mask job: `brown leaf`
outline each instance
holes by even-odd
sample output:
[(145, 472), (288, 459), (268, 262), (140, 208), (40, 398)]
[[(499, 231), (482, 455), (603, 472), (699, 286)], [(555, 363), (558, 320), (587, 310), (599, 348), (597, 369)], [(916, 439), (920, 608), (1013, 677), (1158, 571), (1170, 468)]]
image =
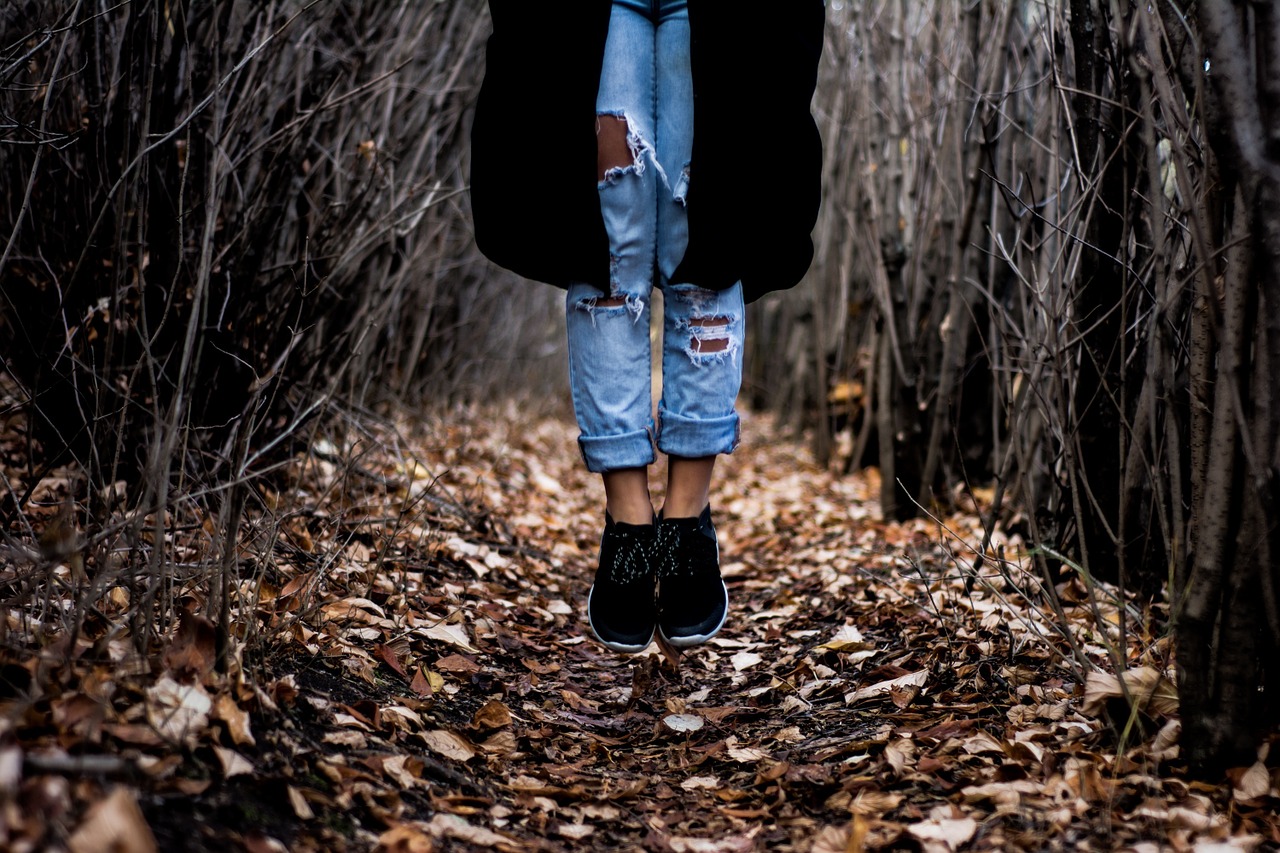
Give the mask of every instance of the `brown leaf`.
[(857, 627), (850, 625), (845, 625), (840, 628), (832, 639), (817, 647), (821, 650), (842, 651), (861, 651), (873, 648), (873, 644), (867, 643), (864, 637)]
[(485, 847), (491, 847), (506, 851), (517, 851), (523, 846), (513, 839), (485, 828), (476, 826), (457, 815), (437, 814), (426, 827), (428, 832), (437, 838), (449, 838)]
[(201, 685), (181, 685), (166, 675), (147, 691), (146, 716), (149, 723), (166, 741), (181, 742), (191, 745), (208, 726), (208, 716), (214, 703)]
[(301, 820), (306, 821), (313, 820), (315, 815), (303, 792), (294, 786), (287, 786), (287, 797), (295, 815)]
[(700, 730), (704, 725), (704, 720), (699, 716), (692, 714), (670, 714), (663, 718), (663, 722), (666, 727), (672, 731), (679, 733), (691, 733)]
[[(828, 826), (819, 831), (813, 840), (809, 853), (863, 853), (864, 849), (863, 842), (865, 835), (865, 818), (859, 817), (844, 826)], [(861, 821), (862, 834), (856, 835), (857, 821)]]
[(574, 841), (581, 841), (594, 833), (595, 829), (593, 826), (582, 823), (575, 823), (571, 824), (559, 824), (555, 830), (556, 834)]
[(753, 853), (756, 849), (756, 836), (760, 829), (758, 826), (749, 833), (737, 835), (723, 835), (713, 838), (704, 838), (670, 835), (656, 831), (650, 836), (653, 848), (670, 853)]
[(407, 682), (411, 681), (410, 677), (404, 667), (399, 654), (387, 644), (376, 644), (373, 650), (375, 655), (386, 664), (403, 679)]
[(70, 853), (155, 853), (157, 846), (153, 835), (132, 793), (123, 787), (115, 789), (103, 800), (96, 803), (89, 808), (84, 819), (67, 841)]
[(326, 732), (321, 739), (323, 743), (339, 746), (349, 749), (362, 750), (368, 746), (368, 738), (362, 733), (358, 731), (341, 730)]
[(211, 621), (184, 609), (179, 615), (179, 625), (174, 637), (163, 655), (163, 666), (179, 681), (203, 680), (215, 667), (217, 660), (217, 629)]
[(527, 658), (521, 660), (522, 665), (531, 671), (539, 675), (550, 675), (560, 671), (560, 664), (553, 662), (543, 662), (533, 659)]
[(880, 698), (889, 694), (895, 688), (905, 688), (910, 686), (923, 687), (929, 675), (926, 669), (877, 683), (854, 691), (845, 696), (846, 704), (852, 704), (869, 699)]
[(726, 753), (732, 760), (742, 763), (753, 764), (771, 757), (767, 751), (752, 747), (740, 747), (736, 737), (732, 736), (726, 740)]
[(517, 742), (515, 734), (509, 730), (501, 730), (493, 734), (480, 744), (480, 748), (487, 754), (501, 756), (509, 755), (517, 750)]
[(238, 775), (248, 775), (254, 772), (253, 764), (241, 754), (229, 749), (215, 745), (213, 749), (223, 771), (223, 776), (228, 779)]
[(432, 751), (454, 761), (465, 762), (475, 757), (475, 751), (465, 739), (454, 733), (444, 730), (432, 730), (422, 734), (423, 740)]
[(1149, 666), (1127, 670), (1120, 676), (1098, 670), (1090, 673), (1086, 682), (1084, 699), (1080, 711), (1087, 716), (1099, 716), (1109, 700), (1121, 698), (1127, 690), (1131, 701), (1136, 704), (1137, 708), (1154, 716), (1173, 716), (1177, 714), (1179, 705), (1176, 685), (1160, 672)]
[(718, 789), (722, 783), (716, 776), (692, 776), (681, 782), (680, 787), (685, 790), (709, 789), (712, 790)]
[[(433, 695), (435, 690), (425, 668), (420, 666), (416, 671), (410, 685), (410, 689), (419, 696), (425, 697), (429, 697)], [(444, 683), (442, 677), (440, 682)]]
[(234, 743), (239, 746), (255, 745), (256, 742), (250, 728), (250, 718), (248, 713), (242, 709), (230, 695), (224, 693), (218, 697), (215, 703), (213, 716), (225, 724)]
[(580, 694), (571, 690), (566, 689), (559, 692), (561, 696), (567, 705), (577, 711), (592, 713), (599, 713), (600, 702), (585, 698)]
[(309, 572), (300, 574), (289, 580), (277, 595), (277, 602), (284, 602), (294, 596), (310, 584), (315, 577), (315, 572)]
[(424, 727), (425, 723), (421, 715), (409, 708), (399, 705), (391, 705), (381, 709), (380, 717), (383, 723), (392, 728), (407, 732), (415, 731)]
[(411, 789), (420, 783), (420, 775), (423, 769), (422, 761), (405, 754), (380, 757), (380, 767), (382, 772), (395, 782), (402, 789)]
[(106, 710), (102, 704), (82, 693), (74, 693), (56, 700), (52, 706), (54, 724), (64, 732), (71, 733), (92, 741), (96, 740), (101, 729)]
[(375, 853), (433, 853), (435, 846), (431, 837), (416, 827), (405, 825), (401, 825), (390, 828), (379, 837)]
[(980, 731), (969, 737), (964, 739), (961, 746), (964, 752), (971, 755), (986, 753), (1005, 754), (1005, 749), (1002, 743), (986, 731)]
[(435, 667), (438, 671), (459, 674), (469, 674), (481, 672), (483, 668), (469, 657), (455, 653), (436, 661)]
[(886, 745), (884, 753), (886, 759), (897, 775), (902, 775), (909, 766), (915, 754), (915, 744), (907, 739), (897, 739)]
[(1267, 797), (1271, 790), (1271, 781), (1270, 774), (1266, 766), (1262, 761), (1258, 761), (1241, 774), (1233, 786), (1233, 797), (1237, 802), (1261, 799)]
[(415, 633), (419, 633), (427, 637), (456, 647), (468, 653), (478, 654), (479, 650), (471, 644), (470, 639), (464, 626), (450, 623), (442, 623), (415, 630)]
[(864, 790), (859, 792), (849, 805), (849, 809), (853, 814), (870, 817), (880, 817), (898, 808), (904, 798), (902, 794), (868, 790)]
[(912, 684), (904, 686), (894, 685), (890, 687), (890, 698), (893, 704), (901, 710), (904, 710), (912, 704), (918, 697), (922, 688), (918, 685)]
[(949, 851), (957, 849), (969, 841), (977, 831), (977, 822), (971, 818), (951, 818), (935, 817), (926, 821), (908, 826), (907, 832), (920, 841), (926, 851)]
[(1181, 731), (1181, 722), (1176, 719), (1169, 719), (1157, 734), (1150, 748), (1151, 757), (1157, 761), (1164, 761), (1176, 759), (1179, 753), (1179, 739)]
[(501, 701), (493, 699), (477, 710), (473, 717), (471, 725), (473, 729), (483, 732), (504, 728), (511, 725), (512, 719), (510, 711)]

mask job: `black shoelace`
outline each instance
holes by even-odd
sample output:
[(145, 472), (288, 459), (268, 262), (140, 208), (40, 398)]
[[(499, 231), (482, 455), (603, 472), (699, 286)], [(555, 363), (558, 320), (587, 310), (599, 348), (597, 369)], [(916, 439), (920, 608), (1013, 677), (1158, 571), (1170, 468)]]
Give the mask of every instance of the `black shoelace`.
[(714, 546), (712, 540), (702, 534), (698, 528), (690, 529), (683, 529), (667, 525), (659, 525), (657, 537), (658, 552), (662, 556), (658, 571), (659, 578), (693, 577), (699, 573), (699, 569), (705, 570), (715, 559), (708, 554)]
[(608, 576), (611, 581), (620, 585), (631, 584), (643, 578), (649, 571), (648, 559), (650, 547), (646, 537), (627, 532), (614, 531), (612, 536), (616, 537), (616, 544), (613, 552)]

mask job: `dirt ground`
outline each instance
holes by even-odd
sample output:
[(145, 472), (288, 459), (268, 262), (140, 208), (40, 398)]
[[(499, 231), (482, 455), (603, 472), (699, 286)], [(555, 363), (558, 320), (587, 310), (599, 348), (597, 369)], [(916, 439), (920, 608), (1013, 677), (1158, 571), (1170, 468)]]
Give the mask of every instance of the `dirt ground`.
[[(256, 484), (238, 555), (240, 584), (230, 668), (217, 667), (216, 632), (196, 595), (159, 655), (140, 656), (106, 607), (76, 638), (22, 635), (32, 615), (10, 609), (0, 685), (0, 836), (11, 849), (134, 850), (642, 850), (699, 853), (881, 850), (1249, 850), (1280, 845), (1276, 817), (1277, 774), (1262, 761), (1218, 786), (1190, 780), (1179, 762), (1171, 648), (1150, 612), (1068, 575), (1059, 582), (1060, 617), (1016, 538), (997, 535), (980, 562), (979, 496), (958, 496), (964, 512), (897, 525), (880, 521), (875, 472), (837, 478), (815, 465), (802, 444), (759, 415), (747, 418), (744, 446), (721, 463), (712, 501), (732, 604), (730, 622), (713, 642), (680, 655), (655, 646), (631, 658), (610, 653), (591, 638), (583, 616), (603, 516), (598, 485), (580, 467), (572, 424), (504, 408), (456, 411), (433, 421), (361, 426), (317, 442), (289, 466)], [(194, 566), (210, 555), (197, 517), (188, 544), (174, 546)], [(1118, 653), (1127, 662), (1126, 684), (1138, 707), (1129, 713), (1109, 662)], [(51, 481), (32, 506), (57, 507), (60, 485)], [(128, 593), (104, 598), (127, 610)], [(12, 590), (19, 560), (5, 564)], [(173, 594), (185, 594), (179, 566)]]

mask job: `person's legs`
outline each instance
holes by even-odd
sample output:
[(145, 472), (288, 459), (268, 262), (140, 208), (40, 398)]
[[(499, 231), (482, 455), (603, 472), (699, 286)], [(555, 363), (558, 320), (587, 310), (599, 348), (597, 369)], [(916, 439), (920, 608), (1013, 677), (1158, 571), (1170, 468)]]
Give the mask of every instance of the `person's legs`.
[(692, 176), (693, 96), (689, 49), (688, 0), (660, 0), (656, 44), (657, 152), (670, 186), (658, 190), (658, 258), (660, 283), (664, 290), (663, 398), (660, 404), (659, 449), (670, 456), (664, 517), (696, 517), (704, 509), (717, 454), (731, 451), (737, 442), (738, 421), (733, 409), (741, 379), (741, 292), (722, 299), (710, 292), (669, 280), (684, 254), (689, 240), (686, 201)]
[(656, 245), (656, 192), (662, 174), (653, 153), (654, 28), (645, 3), (620, 0), (613, 5), (597, 102), (598, 173), (601, 209), (610, 244), (610, 287), (607, 295), (586, 284), (571, 287), (567, 296), (570, 374), (574, 404), (581, 432), (580, 445), (589, 470), (602, 474), (606, 495), (606, 517), (596, 577), (588, 597), (588, 616), (593, 632), (608, 648), (627, 653), (642, 651), (651, 641), (656, 621), (654, 594), (656, 579), (651, 557), (656, 531), (648, 489), (647, 467), (654, 459), (650, 385), (649, 303), (654, 277)]
[[(740, 422), (734, 406), (741, 385), (745, 312), (740, 284), (719, 292), (687, 284), (668, 284), (664, 289), (663, 395), (659, 405), (658, 449), (678, 460), (675, 483), (680, 500), (696, 498), (701, 490), (699, 482), (684, 483), (682, 475), (710, 477), (711, 464), (692, 461), (731, 452), (738, 443)], [(705, 505), (681, 507), (681, 515), (698, 514)]]
[(728, 592), (719, 572), (719, 544), (709, 505), (708, 493), (717, 454), (731, 452), (738, 442), (739, 420), (733, 406), (741, 383), (744, 313), (741, 286), (717, 292), (685, 284), (664, 287), (663, 397), (660, 404), (659, 449), (670, 456), (668, 494), (657, 535), (661, 560), (658, 570), (658, 630), (671, 645), (685, 647), (707, 642), (722, 629), (728, 614)]
[(571, 286), (567, 298), (567, 318), (572, 395), (581, 433), (580, 444), (589, 470), (603, 474), (608, 512), (617, 520), (638, 524), (650, 522), (652, 513), (644, 469), (654, 460), (650, 392), (649, 301), (654, 272), (657, 176), (652, 168), (653, 38), (653, 23), (631, 3), (614, 3), (597, 103), (598, 171), (601, 206), (611, 251), (610, 291), (607, 295), (586, 284)]
[(667, 493), (658, 531), (658, 629), (672, 646), (689, 646), (708, 641), (722, 628), (728, 612), (727, 590), (719, 574), (718, 539), (710, 516), (709, 491), (717, 454), (732, 452), (738, 441), (739, 422), (734, 407), (741, 381), (744, 310), (740, 285), (721, 293), (670, 279), (688, 245), (687, 199), (698, 166), (691, 163), (693, 134), (693, 102), (689, 55), (689, 30), (686, 0), (660, 0), (660, 21), (657, 33), (657, 149), (665, 174), (675, 179), (658, 194), (658, 266), (664, 300), (663, 393), (659, 406), (658, 448), (669, 456)]

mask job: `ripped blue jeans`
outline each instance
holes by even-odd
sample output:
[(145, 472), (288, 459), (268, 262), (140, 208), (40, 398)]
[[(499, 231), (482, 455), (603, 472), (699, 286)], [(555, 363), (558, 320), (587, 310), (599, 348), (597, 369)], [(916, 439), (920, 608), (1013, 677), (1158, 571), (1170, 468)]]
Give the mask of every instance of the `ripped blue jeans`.
[[(689, 54), (689, 26), (686, 0), (614, 0), (597, 103), (597, 115), (625, 120), (632, 163), (607, 170), (599, 186), (601, 207), (611, 251), (610, 294), (584, 283), (570, 286), (566, 299), (571, 393), (581, 434), (579, 441), (589, 471), (598, 472), (645, 466), (655, 461), (654, 441), (661, 452), (679, 457), (703, 457), (732, 452), (739, 439), (739, 419), (734, 407), (742, 378), (744, 307), (740, 284), (719, 292), (669, 280), (689, 243), (685, 198), (689, 186), (693, 127), (693, 99)], [(651, 405), (650, 296), (655, 283), (663, 292), (662, 393), (655, 427)]]

